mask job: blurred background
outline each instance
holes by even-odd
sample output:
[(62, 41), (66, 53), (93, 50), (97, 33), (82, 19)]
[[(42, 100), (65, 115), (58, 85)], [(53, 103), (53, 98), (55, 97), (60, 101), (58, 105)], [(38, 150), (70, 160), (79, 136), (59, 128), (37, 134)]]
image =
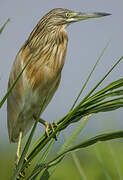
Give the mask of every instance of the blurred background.
[[(119, 58), (123, 55), (123, 34), (122, 36), (123, 28), (123, 0), (116, 1), (80, 0), (73, 1), (65, 0), (60, 1), (56, 0), (51, 1), (47, 0), (43, 1), (39, 0), (23, 0), (19, 1), (15, 0), (10, 1), (8, 0), (0, 0), (0, 28), (9, 17), (11, 20), (0, 37), (0, 99), (4, 96), (7, 89), (8, 78), (12, 64), (18, 51), (33, 29), (42, 16), (52, 9), (57, 7), (66, 8), (77, 11), (86, 12), (104, 12), (111, 13), (112, 16), (95, 19), (91, 19), (87, 21), (79, 22), (72, 25), (67, 28), (69, 39), (66, 61), (62, 74), (62, 80), (60, 86), (53, 99), (43, 114), (42, 117), (49, 122), (54, 120), (56, 121), (61, 117), (67, 113), (77, 95), (101, 52), (104, 48), (109, 40), (111, 40), (110, 44), (90, 81), (82, 96), (86, 95), (92, 88), (104, 75), (115, 62)], [(101, 113), (92, 117), (78, 139), (78, 141), (106, 132), (121, 130), (123, 129), (122, 115), (123, 116), (122, 108), (113, 112), (105, 113)], [(13, 169), (13, 163), (15, 158), (16, 144), (10, 144), (9, 142), (7, 129), (6, 108), (6, 102), (0, 111), (0, 160), (1, 164), (0, 169), (0, 179), (8, 180)], [(103, 172), (103, 168), (98, 158), (95, 153), (95, 147), (91, 147), (80, 151), (78, 155), (88, 180), (99, 179), (107, 179)], [(66, 180), (69, 178), (79, 180), (80, 178), (70, 154), (61, 164), (57, 169), (51, 179), (55, 180)], [(98, 150), (102, 154), (105, 166), (107, 169), (112, 179), (118, 179), (118, 174), (112, 162), (112, 159), (109, 155), (111, 154), (106, 144), (99, 145)], [(116, 140), (111, 142), (116, 154), (118, 166), (120, 167), (120, 172), (123, 176), (123, 159), (122, 155), (123, 149), (123, 145), (122, 140)], [(102, 85), (102, 87), (113, 81), (123, 77), (123, 65), (122, 61), (109, 76)], [(44, 129), (39, 125), (35, 134), (34, 140), (38, 138), (43, 133)], [(63, 137), (61, 133), (59, 140), (56, 144), (52, 153), (56, 151), (63, 142)], [(71, 131), (76, 127), (77, 123), (72, 125), (65, 130), (67, 137)]]

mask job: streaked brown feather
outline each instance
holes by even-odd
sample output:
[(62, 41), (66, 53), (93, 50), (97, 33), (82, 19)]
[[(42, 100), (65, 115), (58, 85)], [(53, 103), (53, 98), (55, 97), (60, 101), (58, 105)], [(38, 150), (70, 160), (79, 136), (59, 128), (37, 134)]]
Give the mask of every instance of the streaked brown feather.
[(42, 28), (41, 23), (42, 21), (45, 25), (48, 15), (45, 20), (43, 19), (40, 21), (20, 50), (16, 58), (11, 71), (9, 81), (9, 87), (13, 83), (17, 76), (33, 53), (36, 47), (40, 46), (39, 47), (31, 61), (25, 70), (23, 74), (12, 91), (8, 98), (7, 103), (8, 122), (8, 126), (10, 141), (15, 142), (18, 140), (20, 129), (25, 135), (34, 123), (33, 115), (38, 113), (40, 109), (41, 104), (46, 96), (48, 90), (50, 90), (49, 97), (48, 95), (47, 100), (43, 109), (44, 110), (49, 103), (58, 87), (61, 77), (61, 71), (63, 67), (65, 61), (67, 45), (68, 40), (67, 33), (64, 26), (58, 26), (54, 27), (50, 33), (50, 23), (48, 28)]
[[(17, 119), (19, 114), (18, 113), (20, 110), (21, 112), (20, 107), (21, 102), (22, 104), (23, 88), (23, 84), (22, 75), (21, 77), (16, 84), (12, 91), (7, 100), (7, 115), (8, 129), (10, 141), (14, 141), (14, 138), (17, 138), (18, 134), (14, 134), (14, 137), (13, 134), (13, 130), (16, 129), (17, 129), (16, 124)], [(16, 77), (18, 76), (19, 72), (21, 72), (22, 68), (20, 63), (21, 61), (19, 54), (19, 52), (14, 62), (11, 70), (8, 84), (8, 88), (12, 85)]]

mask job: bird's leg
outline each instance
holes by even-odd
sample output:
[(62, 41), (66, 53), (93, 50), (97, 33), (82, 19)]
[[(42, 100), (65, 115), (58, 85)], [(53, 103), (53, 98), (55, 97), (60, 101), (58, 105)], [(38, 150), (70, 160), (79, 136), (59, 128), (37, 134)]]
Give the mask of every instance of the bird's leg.
[[(16, 168), (20, 159), (21, 146), (22, 136), (22, 131), (20, 131), (19, 135), (18, 144), (16, 156)], [(25, 171), (23, 170), (24, 171), (20, 172), (17, 178), (17, 180), (20, 180), (20, 178), (24, 178), (25, 176)], [(27, 160), (25, 157), (24, 161), (26, 162)], [(25, 167), (28, 168), (28, 167), (29, 166)], [(30, 166), (30, 163), (29, 164)]]
[[(49, 137), (49, 130), (52, 130), (54, 133), (54, 131), (57, 126), (57, 124), (55, 122), (51, 123), (49, 123), (44, 120), (40, 118), (39, 121), (39, 122), (45, 126), (45, 132), (48, 137)], [(55, 137), (54, 137), (56, 141), (57, 139), (55, 134)], [(33, 118), (36, 120), (36, 117)]]
[[(17, 167), (20, 157), (21, 147), (22, 135), (22, 131), (20, 131), (19, 134), (18, 144), (17, 148), (16, 157), (16, 163), (15, 161), (16, 167)], [(17, 178), (17, 180), (20, 180), (20, 178), (24, 178), (24, 173), (20, 173)]]
[[(45, 130), (47, 136), (49, 137), (49, 130), (52, 130), (54, 133), (55, 127), (57, 127), (57, 124), (55, 122), (51, 123), (49, 123), (42, 119), (39, 119), (39, 122), (44, 125), (46, 129)], [(55, 138), (57, 141), (56, 137), (55, 135)]]
[(19, 135), (18, 144), (16, 156), (16, 165), (17, 167), (20, 157), (21, 145), (22, 135), (22, 131), (20, 131)]

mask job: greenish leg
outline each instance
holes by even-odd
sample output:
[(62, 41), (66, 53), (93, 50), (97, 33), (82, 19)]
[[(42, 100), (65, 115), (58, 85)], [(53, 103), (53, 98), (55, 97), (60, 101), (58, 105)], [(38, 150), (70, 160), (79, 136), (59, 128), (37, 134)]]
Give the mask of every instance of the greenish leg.
[[(53, 123), (49, 123), (42, 119), (39, 119), (39, 122), (44, 125), (46, 129), (45, 130), (47, 136), (49, 137), (49, 130), (52, 130), (54, 133), (54, 128), (58, 127), (57, 126), (57, 125), (54, 121)], [(57, 140), (56, 135), (54, 138)], [(36, 120), (35, 116), (34, 119)]]
[(20, 157), (21, 146), (22, 136), (22, 131), (20, 131), (19, 135), (18, 144), (16, 156), (16, 165), (17, 167)]
[(50, 129), (51, 126), (49, 125), (51, 124), (42, 119), (39, 119), (39, 122), (44, 125), (46, 129), (45, 130), (47, 136), (49, 137), (49, 131), (51, 128)]

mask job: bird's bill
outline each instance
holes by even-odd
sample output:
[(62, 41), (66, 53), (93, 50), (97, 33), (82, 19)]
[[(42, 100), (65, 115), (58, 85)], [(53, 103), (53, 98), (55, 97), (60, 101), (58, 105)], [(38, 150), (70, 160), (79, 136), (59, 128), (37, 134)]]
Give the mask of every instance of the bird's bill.
[(100, 12), (88, 13), (84, 13), (78, 12), (80, 13), (74, 13), (73, 17), (68, 18), (68, 20), (67, 21), (71, 23), (74, 22), (76, 22), (84, 20), (91, 18), (97, 18), (110, 15), (112, 14)]

